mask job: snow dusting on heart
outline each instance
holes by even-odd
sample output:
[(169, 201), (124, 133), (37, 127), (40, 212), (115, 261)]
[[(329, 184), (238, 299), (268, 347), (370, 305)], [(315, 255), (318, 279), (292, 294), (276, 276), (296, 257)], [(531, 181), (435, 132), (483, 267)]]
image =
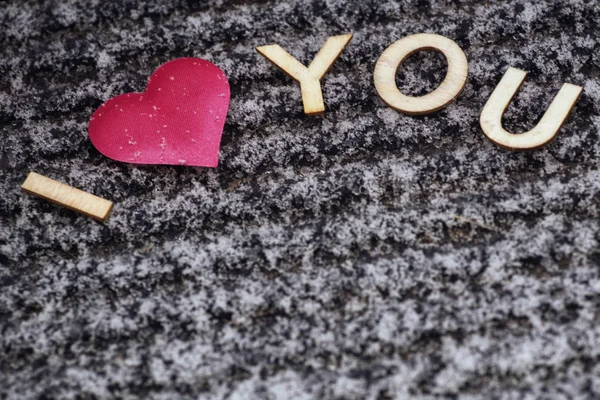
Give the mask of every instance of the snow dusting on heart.
[(158, 68), (150, 78), (145, 92), (120, 95), (109, 100), (97, 109), (90, 121), (88, 129), (90, 139), (95, 147), (104, 155), (118, 161), (140, 164), (162, 164), (216, 167), (218, 163), (219, 148), (230, 100), (230, 89), (228, 81), (222, 70), (215, 65), (205, 60), (192, 58), (181, 58), (169, 62)]

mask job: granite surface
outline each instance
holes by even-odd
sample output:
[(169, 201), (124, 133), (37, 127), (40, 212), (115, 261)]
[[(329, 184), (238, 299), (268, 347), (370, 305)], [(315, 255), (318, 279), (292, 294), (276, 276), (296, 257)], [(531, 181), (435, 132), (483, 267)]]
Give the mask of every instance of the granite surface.
[[(600, 5), (597, 0), (480, 1), (372, 0), (196, 1), (11, 0), (0, 3), (0, 398), (249, 399), (541, 399), (600, 398), (600, 141)], [(189, 56), (205, 58), (219, 65), (229, 77), (233, 94), (218, 169), (124, 165), (101, 156), (87, 138), (87, 122), (96, 108), (114, 95), (143, 90), (151, 71), (170, 59)], [(389, 109), (376, 94), (371, 78), (376, 59), (387, 46), (408, 34), (435, 32), (456, 40), (470, 58), (470, 80), (455, 104), (432, 116), (408, 117)], [(529, 71), (528, 80), (505, 115), (505, 127), (519, 133), (534, 126), (564, 81), (585, 86), (584, 94), (554, 143), (529, 154), (504, 151), (486, 140), (477, 122), (480, 110), (509, 65)], [(277, 42), (307, 64), (329, 35), (353, 33), (355, 38), (322, 82), (327, 111), (322, 117), (304, 117), (298, 85), (259, 56), (254, 47)], [(115, 201), (113, 216), (105, 225), (21, 193), (19, 187), (30, 169)], [(445, 76), (444, 57), (426, 51), (410, 58), (398, 73), (399, 88), (415, 96), (433, 90)]]

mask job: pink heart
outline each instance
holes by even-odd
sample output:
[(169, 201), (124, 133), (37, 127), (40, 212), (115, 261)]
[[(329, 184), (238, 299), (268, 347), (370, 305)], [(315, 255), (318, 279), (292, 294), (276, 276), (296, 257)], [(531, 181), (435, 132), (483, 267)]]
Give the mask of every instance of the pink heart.
[(90, 121), (88, 129), (91, 142), (103, 155), (118, 161), (139, 164), (162, 164), (217, 167), (220, 143), (230, 101), (230, 89), (228, 81), (222, 70), (215, 65), (205, 60), (193, 58), (181, 58), (169, 62), (159, 67), (150, 78), (145, 92), (120, 95), (109, 100), (96, 110)]

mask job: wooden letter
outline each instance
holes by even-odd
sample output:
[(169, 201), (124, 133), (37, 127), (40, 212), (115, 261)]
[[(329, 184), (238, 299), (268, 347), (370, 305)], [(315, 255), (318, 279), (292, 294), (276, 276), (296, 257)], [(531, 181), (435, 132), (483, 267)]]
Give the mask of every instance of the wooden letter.
[[(404, 38), (395, 42), (384, 51), (376, 63), (374, 74), (374, 81), (376, 89), (381, 98), (391, 107), (400, 112), (411, 115), (421, 115), (430, 113), (440, 110), (452, 103), (463, 89), (466, 83), (468, 74), (468, 61), (464, 52), (455, 42), (445, 37), (434, 34), (416, 34)], [(402, 94), (396, 84), (396, 76), (397, 70), (404, 60), (413, 54), (422, 50), (434, 50), (444, 54), (448, 64), (448, 70), (445, 78), (441, 85), (434, 91), (421, 97), (413, 97)]]
[(325, 110), (320, 81), (340, 55), (351, 39), (351, 34), (329, 37), (324, 45), (307, 68), (282, 48), (278, 45), (271, 45), (256, 47), (257, 51), (271, 62), (281, 69), (291, 77), (299, 82), (301, 87), (304, 109), (305, 114), (309, 115), (322, 114)]
[(30, 172), (27, 178), (21, 187), (23, 191), (51, 202), (65, 207), (74, 211), (82, 213), (95, 219), (101, 221), (105, 221), (108, 217), (113, 207), (113, 203), (109, 201), (80, 190), (59, 182), (38, 174), (34, 172)]
[(504, 112), (526, 78), (526, 72), (515, 68), (509, 68), (487, 102), (480, 116), (480, 124), (486, 136), (493, 142), (502, 147), (513, 150), (529, 150), (541, 147), (550, 142), (556, 135), (566, 120), (569, 114), (581, 95), (583, 87), (565, 83), (536, 127), (528, 132), (520, 134), (513, 134), (506, 131), (502, 126), (502, 119)]

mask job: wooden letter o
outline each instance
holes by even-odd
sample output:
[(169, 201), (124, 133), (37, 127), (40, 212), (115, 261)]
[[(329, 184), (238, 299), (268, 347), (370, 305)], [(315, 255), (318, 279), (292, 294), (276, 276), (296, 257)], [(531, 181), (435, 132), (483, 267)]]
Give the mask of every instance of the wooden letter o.
[[(462, 49), (452, 40), (436, 34), (415, 34), (396, 41), (383, 52), (376, 64), (374, 74), (374, 81), (376, 89), (381, 98), (391, 107), (400, 112), (412, 115), (419, 115), (431, 113), (442, 109), (452, 103), (461, 92), (466, 84), (468, 73), (468, 61)], [(396, 76), (397, 70), (404, 60), (413, 54), (422, 50), (434, 50), (443, 54), (447, 60), (448, 70), (445, 79), (439, 87), (429, 94), (419, 97), (407, 96), (401, 93), (396, 84)]]

